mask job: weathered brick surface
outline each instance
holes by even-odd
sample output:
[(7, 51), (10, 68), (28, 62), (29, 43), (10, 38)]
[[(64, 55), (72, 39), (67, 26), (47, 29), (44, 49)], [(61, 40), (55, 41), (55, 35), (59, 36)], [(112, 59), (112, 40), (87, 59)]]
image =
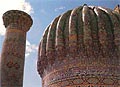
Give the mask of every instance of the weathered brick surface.
[(24, 65), (25, 51), (26, 37), (26, 33), (29, 29), (32, 24), (32, 20), (30, 16), (28, 14), (21, 11), (15, 10), (11, 10), (7, 12), (3, 15), (3, 19), (5, 27), (7, 28), (6, 31), (5, 39), (3, 45), (1, 57), (1, 87), (22, 87), (23, 83), (23, 79)]
[(38, 57), (38, 71), (42, 78), (43, 82), (43, 87), (119, 87), (120, 85), (120, 54), (119, 56), (120, 50), (120, 38), (120, 14), (112, 10), (106, 8), (98, 7), (92, 7), (85, 5), (84, 5), (69, 11), (63, 14), (56, 18), (55, 19), (47, 28), (40, 43)]

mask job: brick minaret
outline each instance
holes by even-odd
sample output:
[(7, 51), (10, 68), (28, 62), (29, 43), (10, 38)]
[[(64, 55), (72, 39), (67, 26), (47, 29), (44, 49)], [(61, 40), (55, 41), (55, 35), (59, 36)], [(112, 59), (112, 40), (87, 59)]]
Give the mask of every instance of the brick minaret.
[(31, 18), (27, 13), (17, 10), (10, 10), (3, 14), (3, 21), (6, 28), (6, 32), (5, 39), (3, 45), (1, 57), (1, 87), (22, 87), (23, 83), (23, 75), (24, 69), (25, 53), (26, 36), (26, 33), (30, 28), (32, 24), (32, 22), (33, 22)]

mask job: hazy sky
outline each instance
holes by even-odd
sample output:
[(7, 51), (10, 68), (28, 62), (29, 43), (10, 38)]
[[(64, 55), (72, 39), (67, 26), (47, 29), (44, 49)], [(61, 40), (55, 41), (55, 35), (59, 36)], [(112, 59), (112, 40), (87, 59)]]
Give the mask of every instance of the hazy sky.
[(22, 87), (42, 87), (41, 84), (41, 80), (39, 75), (38, 74), (36, 66), (37, 58), (37, 51), (41, 36), (45, 29), (50, 23), (54, 18), (67, 11), (68, 10), (75, 8), (84, 4), (86, 4), (96, 6), (103, 6), (109, 8), (114, 9), (114, 7), (118, 4), (120, 4), (120, 0), (0, 0), (0, 54), (1, 52), (2, 45), (4, 38), (5, 32), (5, 28), (4, 28), (2, 20), (2, 14), (8, 10), (15, 9), (23, 10), (24, 11), (31, 15), (31, 16), (33, 20), (33, 25), (27, 34), (26, 52), (25, 64), (24, 77), (24, 86)]

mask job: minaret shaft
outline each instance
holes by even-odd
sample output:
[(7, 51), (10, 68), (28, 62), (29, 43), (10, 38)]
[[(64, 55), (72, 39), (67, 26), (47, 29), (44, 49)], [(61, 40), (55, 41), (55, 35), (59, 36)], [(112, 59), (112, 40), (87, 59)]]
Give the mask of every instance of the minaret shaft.
[(15, 87), (22, 87), (23, 76), (24, 66), (24, 62), (25, 58), (24, 60), (25, 55), (24, 57), (25, 51), (25, 47), (26, 37), (26, 33), (20, 30), (12, 29), (7, 29), (6, 35), (3, 45), (1, 65), (1, 79), (2, 87), (6, 87), (10, 86)]

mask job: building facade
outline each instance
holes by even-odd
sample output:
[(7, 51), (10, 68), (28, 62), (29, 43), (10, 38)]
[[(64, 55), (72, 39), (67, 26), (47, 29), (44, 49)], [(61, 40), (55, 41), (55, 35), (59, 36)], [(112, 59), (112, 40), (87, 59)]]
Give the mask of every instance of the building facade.
[(42, 78), (42, 86), (45, 87), (120, 87), (120, 15), (118, 11), (120, 9), (118, 5), (115, 9), (115, 10), (108, 9), (108, 8), (92, 6), (87, 6), (85, 3), (85, 5), (66, 12), (55, 18), (54, 20), (46, 29), (41, 40), (39, 47), (37, 67), (39, 73)]

